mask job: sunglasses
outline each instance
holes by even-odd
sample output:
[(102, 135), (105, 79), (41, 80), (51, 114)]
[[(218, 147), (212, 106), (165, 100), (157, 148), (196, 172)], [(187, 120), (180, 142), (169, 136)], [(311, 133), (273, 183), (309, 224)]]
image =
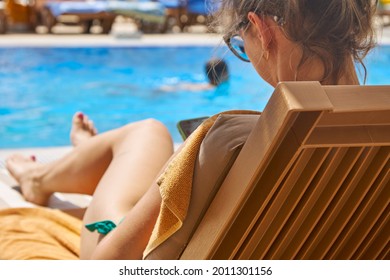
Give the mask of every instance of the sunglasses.
[[(235, 55), (241, 60), (246, 62), (250, 62), (250, 61), (245, 51), (244, 42), (242, 38), (238, 33), (234, 33), (234, 34), (222, 37), (224, 41), (228, 47), (232, 52)], [(249, 24), (249, 20), (246, 19), (238, 24), (236, 30), (240, 31), (240, 30), (244, 28)]]
[(251, 62), (250, 61), (245, 51), (244, 42), (241, 36), (237, 34), (235, 34), (231, 36), (224, 37), (224, 40), (229, 49), (231, 50), (233, 54), (237, 56), (240, 60), (247, 62)]
[[(222, 37), (224, 41), (228, 47), (232, 52), (235, 55), (241, 60), (246, 62), (250, 62), (250, 61), (246, 53), (244, 45), (244, 42), (242, 38), (238, 33), (241, 29), (246, 28), (250, 21), (247, 19), (242, 21), (237, 25), (236, 30), (238, 30), (238, 32), (233, 34)], [(284, 26), (284, 22), (283, 18), (276, 16), (272, 16), (274, 21), (280, 26)]]

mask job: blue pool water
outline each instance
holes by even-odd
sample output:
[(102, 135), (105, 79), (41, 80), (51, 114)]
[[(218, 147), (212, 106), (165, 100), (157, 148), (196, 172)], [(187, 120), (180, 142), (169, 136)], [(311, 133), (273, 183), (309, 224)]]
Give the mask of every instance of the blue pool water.
[[(201, 116), (212, 115), (221, 111), (233, 109), (247, 109), (262, 110), (272, 92), (272, 88), (260, 79), (250, 64), (241, 62), (223, 48), (201, 47), (123, 47), (113, 48), (0, 48), (0, 148), (51, 146), (69, 145), (70, 122), (74, 112), (83, 111), (93, 119), (99, 131), (102, 132), (130, 122), (150, 117), (156, 118), (166, 124), (177, 142), (182, 141), (175, 126), (179, 120)], [(203, 65), (211, 56), (223, 56), (229, 64), (230, 81), (217, 89), (195, 92), (181, 91), (163, 92), (158, 89), (164, 85), (173, 85), (184, 82), (206, 82)], [(366, 61), (369, 73), (367, 84), (390, 84), (390, 46), (382, 46), (372, 53)]]

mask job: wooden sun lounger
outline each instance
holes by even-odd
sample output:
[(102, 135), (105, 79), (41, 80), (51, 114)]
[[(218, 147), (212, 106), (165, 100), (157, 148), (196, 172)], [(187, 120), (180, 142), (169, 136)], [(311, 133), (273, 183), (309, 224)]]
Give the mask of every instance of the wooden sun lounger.
[(4, 2), (1, 1), (0, 4), (0, 34), (5, 34), (7, 31), (7, 15), (6, 15)]
[(165, 33), (167, 28), (167, 16), (166, 14), (167, 10), (164, 5), (157, 1), (138, 1), (134, 2), (122, 1), (108, 1), (108, 11), (120, 16), (132, 19), (139, 29), (144, 33)]
[[(213, 198), (205, 198), (211, 202), (197, 226), (193, 230), (192, 237), (179, 259), (390, 259), (390, 86), (322, 86), (316, 82), (291, 82), (279, 84), (251, 134), (219, 189)], [(169, 246), (174, 246), (177, 240), (173, 240)]]
[(315, 82), (283, 83), (278, 86), (263, 113), (258, 123), (212, 202), (182, 255), (181, 259), (390, 259), (390, 249), (390, 86), (323, 86)]
[(381, 2), (378, 7), (376, 12), (376, 16), (377, 16), (382, 27), (385, 27), (390, 26), (390, 2), (388, 1), (379, 1)]
[[(113, 24), (117, 15), (105, 10), (105, 2), (99, 2), (77, 1), (47, 0), (45, 1), (37, 1), (40, 3), (35, 6), (36, 13), (43, 25), (47, 27), (49, 33), (51, 33), (55, 25), (59, 23), (70, 24), (74, 24), (83, 26), (83, 33), (89, 33), (92, 25), (95, 20), (99, 21), (103, 34), (108, 34), (111, 30)], [(61, 5), (68, 5), (69, 10), (58, 15), (53, 13), (54, 8), (58, 8)], [(71, 7), (75, 4), (74, 8)]]

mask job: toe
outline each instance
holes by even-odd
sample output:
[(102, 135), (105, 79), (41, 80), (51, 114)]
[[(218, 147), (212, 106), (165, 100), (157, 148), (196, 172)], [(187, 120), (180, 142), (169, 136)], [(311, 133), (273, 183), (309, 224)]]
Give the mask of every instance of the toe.
[(14, 154), (10, 156), (6, 159), (6, 162), (12, 163), (23, 162), (27, 162), (32, 160), (32, 158), (27, 157), (20, 154)]
[(96, 129), (93, 121), (91, 120), (89, 120), (88, 123), (88, 129), (92, 135), (96, 135), (97, 134), (97, 130)]
[(83, 113), (81, 112), (76, 112), (74, 115), (72, 120), (74, 125), (81, 126), (83, 125), (84, 118), (85, 118)]
[(26, 166), (24, 165), (27, 163), (33, 162), (35, 161), (32, 157), (28, 157), (23, 155), (18, 154), (14, 154), (10, 156), (5, 160), (7, 170), (11, 173), (12, 176), (17, 177), (18, 177), (18, 175), (20, 167)]

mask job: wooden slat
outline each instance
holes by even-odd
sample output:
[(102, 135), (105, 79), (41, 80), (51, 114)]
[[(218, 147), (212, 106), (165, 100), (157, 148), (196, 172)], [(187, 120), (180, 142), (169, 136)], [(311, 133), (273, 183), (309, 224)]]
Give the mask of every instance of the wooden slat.
[[(389, 190), (385, 188), (388, 187), (390, 175), (388, 158), (382, 159), (379, 157), (385, 153), (380, 151), (374, 160), (376, 165), (380, 162), (384, 163), (379, 174), (371, 186), (371, 188), (367, 188), (367, 181), (370, 176), (370, 172), (375, 173), (370, 167), (363, 176), (363, 177), (355, 193), (350, 196), (347, 207), (344, 207), (340, 214), (349, 213), (353, 213), (353, 215), (348, 222), (343, 231), (339, 234), (335, 243), (332, 248), (327, 254), (325, 258), (330, 259), (342, 258), (343, 259), (351, 259), (353, 256), (355, 251), (363, 244), (370, 243), (367, 240), (363, 242), (371, 228), (373, 228), (376, 221), (382, 214), (389, 202)], [(355, 212), (348, 209), (354, 209), (356, 204), (359, 204)], [(338, 225), (334, 225), (334, 227), (338, 227)]]
[(315, 129), (306, 142), (306, 146), (314, 148), (314, 147), (335, 146), (346, 146), (350, 147), (353, 146), (358, 147), (363, 145), (372, 146), (381, 146), (386, 144), (390, 142), (390, 125), (380, 125), (376, 126), (348, 126), (326, 127), (320, 127)]
[(370, 111), (348, 112), (344, 112), (340, 113), (330, 112), (324, 115), (318, 123), (318, 127), (328, 127), (351, 126), (369, 126), (374, 125), (372, 126), (385, 125), (390, 125), (390, 112), (387, 110), (382, 110), (378, 111)]
[[(320, 205), (318, 200), (335, 173), (338, 169), (340, 164), (345, 157), (348, 150), (346, 149), (339, 149), (330, 152), (327, 159), (322, 165), (318, 172), (313, 173), (314, 180), (309, 183), (309, 188), (298, 203), (298, 206), (289, 218), (289, 220), (279, 239), (280, 243), (273, 246), (274, 247), (273, 254), (268, 254), (266, 258), (281, 259), (291, 258), (291, 255), (295, 255), (298, 249), (303, 245), (303, 241), (307, 238), (306, 234), (303, 235), (299, 232), (302, 225), (307, 223), (308, 218), (308, 213), (312, 213), (314, 205)], [(310, 216), (311, 217), (321, 216), (322, 209), (319, 206), (315, 214)], [(314, 226), (316, 222), (312, 221), (309, 223)], [(308, 234), (310, 231), (310, 224), (307, 231)], [(310, 172), (309, 169), (304, 172)], [(322, 202), (326, 202), (325, 198)]]
[(389, 86), (324, 86), (323, 89), (326, 93), (331, 103), (333, 108), (333, 112), (356, 112), (379, 111), (388, 111), (390, 102)]
[(367, 239), (367, 243), (362, 243), (364, 251), (358, 251), (351, 259), (377, 259), (390, 260), (389, 252), (390, 250), (390, 238), (389, 234), (390, 230), (390, 219), (389, 215), (390, 209), (390, 205), (387, 205), (387, 208), (383, 211), (382, 215), (377, 222), (371, 229), (370, 233)]
[[(343, 217), (337, 220), (338, 216), (344, 214), (340, 212), (353, 191), (356, 189), (358, 184), (364, 173), (361, 170), (365, 171), (373, 160), (378, 149), (374, 149), (374, 151), (365, 151), (365, 153), (359, 155), (359, 159), (350, 161), (346, 160), (344, 164), (345, 166), (340, 168), (340, 174), (344, 174), (337, 180), (337, 184), (341, 187), (333, 190), (332, 199), (325, 212), (315, 229), (311, 234), (311, 244), (303, 251), (296, 257), (306, 259), (323, 259), (327, 251), (329, 250), (337, 236), (346, 224), (346, 217)], [(336, 221), (337, 229), (333, 229), (334, 221)], [(346, 215), (352, 215), (353, 212), (347, 212)], [(333, 182), (328, 186), (331, 190)]]
[[(253, 251), (257, 250), (257, 247), (261, 247), (263, 253), (267, 252), (268, 246), (272, 245), (273, 239), (276, 237), (279, 230), (278, 226), (286, 221), (279, 220), (277, 215), (267, 214), (270, 213), (275, 213), (279, 212), (290, 195), (292, 188), (298, 180), (302, 181), (299, 175), (300, 175), (309, 162), (313, 162), (313, 168), (317, 168), (316, 162), (323, 162), (324, 158), (326, 157), (327, 151), (326, 149), (319, 151), (314, 155), (313, 154), (315, 150), (311, 150), (307, 149), (300, 154), (299, 158), (295, 163), (291, 171), (287, 176), (286, 180), (284, 181), (278, 189), (268, 207), (263, 212), (258, 219), (251, 232), (246, 240), (245, 244), (242, 245), (240, 251), (234, 258), (243, 259), (253, 258)], [(311, 177), (304, 179), (311, 182)], [(258, 184), (257, 188), (261, 189), (261, 184)], [(260, 229), (268, 229), (266, 230), (258, 230)], [(271, 168), (270, 172), (272, 172)]]
[(390, 228), (390, 215), (389, 217), (390, 209), (390, 205), (388, 204), (386, 209), (385, 209), (381, 218), (378, 223), (372, 231), (372, 235), (370, 237), (375, 234), (367, 245), (364, 249), (365, 249), (364, 253), (359, 249), (356, 254), (351, 258), (355, 259), (359, 259), (372, 260), (376, 259), (383, 260), (390, 260), (390, 234), (389, 236)]
[[(345, 163), (355, 162), (361, 154), (361, 149), (354, 148), (349, 150), (345, 148), (340, 150), (336, 153), (332, 153), (333, 157), (328, 160), (334, 164), (332, 165), (323, 167), (324, 172), (316, 174), (317, 178), (311, 185), (311, 192), (307, 194), (300, 204), (300, 210), (295, 216), (291, 217), (291, 223), (295, 233), (292, 237), (295, 237), (294, 242), (285, 245), (279, 258), (287, 259), (296, 258), (301, 249), (305, 246), (308, 239), (310, 244), (317, 241), (311, 234), (320, 221), (326, 211), (334, 196), (335, 192), (337, 192), (346, 176), (345, 174), (353, 167)], [(302, 256), (301, 258), (307, 258), (309, 257)]]
[[(283, 206), (283, 210), (279, 213), (269, 213), (269, 215), (276, 215), (280, 216), (275, 220), (281, 220), (285, 221), (281, 224), (274, 224), (273, 226), (278, 228), (278, 231), (273, 238), (273, 242), (277, 237), (278, 240), (274, 242), (278, 244), (284, 241), (279, 239), (285, 236), (289, 240), (289, 236), (285, 234), (286, 229), (283, 228), (288, 226), (283, 226), (286, 222), (287, 224), (290, 222), (289, 217), (298, 209), (296, 209), (299, 202), (305, 194), (305, 190), (309, 187), (319, 169), (323, 166), (324, 162), (328, 162), (330, 149), (317, 149), (314, 154), (310, 163), (306, 166), (306, 170), (311, 170), (314, 172), (302, 172), (299, 176), (299, 178), (294, 185), (294, 189), (292, 194), (287, 198), (285, 202), (280, 202)], [(269, 246), (270, 250), (264, 250), (265, 243), (261, 242), (257, 247), (255, 252), (252, 257), (256, 259), (265, 258), (272, 258), (275, 250), (275, 244), (270, 242)], [(266, 230), (259, 227), (258, 231), (259, 230)], [(272, 244), (274, 246), (270, 248)], [(268, 229), (267, 234), (268, 236)]]
[(369, 211), (367, 216), (363, 219), (354, 236), (351, 237), (351, 242), (344, 247), (347, 248), (352, 248), (355, 250), (341, 250), (339, 254), (335, 254), (332, 258), (343, 259), (363, 259), (365, 255), (370, 255), (370, 259), (377, 259), (382, 251), (385, 250), (390, 238), (389, 229), (389, 218), (390, 220), (389, 212), (390, 210), (388, 200), (386, 202), (386, 192), (382, 190), (382, 192)]
[(231, 259), (235, 254), (252, 228), (258, 217), (272, 199), (273, 195), (276, 190), (273, 186), (280, 184), (281, 175), (286, 173), (290, 165), (292, 165), (295, 157), (299, 154), (298, 146), (300, 145), (294, 140), (294, 135), (291, 133), (286, 136), (281, 146), (287, 147), (284, 149), (278, 149), (278, 152), (274, 156), (275, 160), (271, 160), (267, 169), (274, 172), (265, 172), (258, 183), (256, 184), (262, 187), (252, 190), (245, 203), (240, 210), (236, 213), (236, 217), (231, 226), (225, 233), (225, 235), (221, 241), (219, 247), (214, 254), (212, 258), (221, 259)]
[[(236, 219), (232, 223), (231, 228), (227, 230), (223, 239), (220, 243), (219, 249), (214, 253), (213, 258), (220, 259), (232, 259), (245, 241), (251, 230), (263, 211), (267, 206), (269, 201), (273, 200), (271, 195), (267, 198), (263, 198), (263, 193), (272, 193), (277, 192), (277, 186), (281, 184), (283, 179), (293, 164), (295, 160), (299, 155), (300, 151), (298, 148), (300, 144), (313, 128), (318, 121), (322, 113), (320, 112), (297, 112), (289, 125), (291, 128), (284, 138), (278, 146), (267, 168), (259, 178), (256, 184), (257, 188), (254, 186), (243, 207), (237, 215)], [(233, 250), (232, 244), (236, 244)], [(266, 191), (268, 188), (273, 191)], [(229, 252), (228, 256), (225, 252)]]
[(344, 183), (343, 189), (336, 195), (335, 199), (329, 208), (327, 215), (324, 220), (324, 224), (321, 228), (323, 237), (310, 258), (317, 259), (324, 259), (327, 253), (343, 229), (344, 229), (350, 218), (354, 213), (366, 194), (370, 191), (370, 187), (376, 179), (379, 171), (383, 166), (383, 160), (379, 157), (372, 158), (373, 153), (371, 151), (356, 167), (352, 172), (348, 181)]

